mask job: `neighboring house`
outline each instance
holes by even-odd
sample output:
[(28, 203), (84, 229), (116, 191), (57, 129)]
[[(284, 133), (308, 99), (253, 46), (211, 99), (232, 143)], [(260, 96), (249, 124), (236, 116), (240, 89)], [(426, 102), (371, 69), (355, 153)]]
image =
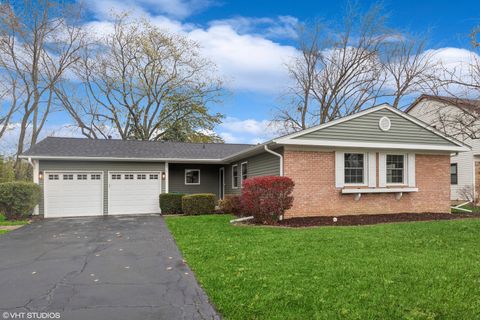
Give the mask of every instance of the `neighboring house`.
[[(405, 112), (417, 118), (444, 133), (461, 141), (472, 148), (468, 152), (454, 153), (451, 158), (451, 200), (466, 200), (480, 191), (480, 142), (475, 133), (480, 137), (480, 117), (480, 100), (459, 99), (455, 98), (438, 96), (425, 95), (421, 95)], [(470, 117), (469, 114), (474, 114), (474, 117)]]
[(30, 160), (34, 168), (34, 179), (43, 187), (43, 197), (38, 211), (46, 217), (151, 213), (159, 213), (158, 194), (165, 192), (203, 193), (211, 192), (222, 198), (227, 194), (240, 194), (243, 179), (264, 175), (283, 175), (291, 178), (295, 183), (293, 207), (286, 213), (286, 217), (329, 215), (439, 212), (450, 212), (450, 153), (470, 150), (465, 145), (427, 126), (413, 117), (384, 104), (335, 121), (256, 145), (218, 144), (203, 144), (62, 138), (45, 138), (20, 157)]

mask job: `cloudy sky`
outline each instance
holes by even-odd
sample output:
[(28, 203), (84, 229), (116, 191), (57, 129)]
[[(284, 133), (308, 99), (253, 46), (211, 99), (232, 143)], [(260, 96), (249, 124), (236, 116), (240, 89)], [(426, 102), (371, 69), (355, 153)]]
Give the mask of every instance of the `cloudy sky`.
[[(295, 27), (297, 23), (319, 18), (334, 20), (340, 17), (346, 5), (346, 1), (300, 1), (259, 0), (255, 1), (198, 0), (83, 0), (89, 10), (88, 23), (99, 30), (108, 26), (111, 11), (129, 11), (137, 15), (147, 17), (155, 24), (172, 31), (186, 34), (200, 43), (204, 54), (216, 63), (225, 81), (230, 93), (221, 105), (213, 106), (214, 111), (219, 111), (226, 115), (226, 121), (215, 130), (228, 142), (255, 143), (270, 138), (273, 133), (268, 124), (280, 102), (279, 98), (289, 82), (284, 66), (295, 54)], [(436, 0), (408, 1), (383, 0), (386, 11), (389, 15), (389, 25), (398, 29), (416, 33), (423, 33), (428, 31), (431, 39), (429, 50), (434, 50), (439, 59), (452, 64), (468, 59), (470, 46), (468, 36), (474, 26), (480, 24), (480, 2), (459, 0), (455, 1)], [(47, 134), (70, 135), (71, 129), (65, 127), (69, 120), (65, 115), (58, 113), (52, 117), (48, 125)], [(362, 7), (368, 8), (372, 1), (360, 1)]]

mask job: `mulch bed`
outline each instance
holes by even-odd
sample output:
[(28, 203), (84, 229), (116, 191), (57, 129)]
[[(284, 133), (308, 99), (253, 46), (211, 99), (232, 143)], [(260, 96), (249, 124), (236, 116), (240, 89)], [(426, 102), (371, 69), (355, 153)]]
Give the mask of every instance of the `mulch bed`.
[(450, 220), (470, 218), (480, 218), (480, 214), (454, 214), (432, 213), (424, 213), (420, 214), (410, 213), (401, 213), (397, 214), (386, 214), (364, 215), (358, 215), (336, 216), (337, 220), (336, 222), (333, 221), (335, 217), (333, 216), (309, 217), (285, 219), (276, 223), (275, 226), (292, 227), (301, 227), (324, 226), (341, 226), (364, 225), (370, 225), (382, 223), (407, 222), (412, 221)]

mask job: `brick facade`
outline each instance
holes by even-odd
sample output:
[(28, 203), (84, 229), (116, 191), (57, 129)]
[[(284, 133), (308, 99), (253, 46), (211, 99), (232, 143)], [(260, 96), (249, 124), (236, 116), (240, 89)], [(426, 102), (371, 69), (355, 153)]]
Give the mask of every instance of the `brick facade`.
[(341, 190), (335, 187), (335, 152), (302, 151), (284, 150), (284, 175), (293, 179), (295, 183), (293, 207), (286, 213), (285, 218), (305, 216), (368, 214), (401, 213), (407, 212), (412, 213), (421, 213), (425, 212), (444, 213), (450, 212), (450, 155), (438, 155), (416, 154), (416, 185), (420, 191), (412, 193), (404, 193), (402, 199), (396, 200), (394, 193), (372, 194), (363, 194), (359, 200), (355, 202), (353, 194), (341, 194)]

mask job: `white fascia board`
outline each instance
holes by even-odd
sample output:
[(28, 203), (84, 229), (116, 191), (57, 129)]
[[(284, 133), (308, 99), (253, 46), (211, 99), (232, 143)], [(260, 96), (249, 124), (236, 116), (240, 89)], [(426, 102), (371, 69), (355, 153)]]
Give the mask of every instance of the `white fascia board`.
[(278, 140), (274, 140), (277, 144), (288, 145), (313, 146), (341, 147), (348, 148), (358, 148), (381, 149), (413, 150), (437, 151), (456, 152), (469, 151), (470, 149), (464, 146), (448, 146), (424, 144), (395, 143), (382, 143), (362, 141), (363, 142), (356, 141), (334, 140), (321, 140), (299, 139), (292, 140), (288, 139), (280, 139)]
[(215, 163), (222, 164), (227, 163), (221, 159), (195, 159), (173, 158), (133, 158), (111, 157), (87, 157), (65, 156), (22, 156), (24, 155), (18, 157), (24, 159), (29, 158), (39, 160), (54, 160), (77, 161), (114, 161), (137, 162), (166, 162), (189, 163)]

